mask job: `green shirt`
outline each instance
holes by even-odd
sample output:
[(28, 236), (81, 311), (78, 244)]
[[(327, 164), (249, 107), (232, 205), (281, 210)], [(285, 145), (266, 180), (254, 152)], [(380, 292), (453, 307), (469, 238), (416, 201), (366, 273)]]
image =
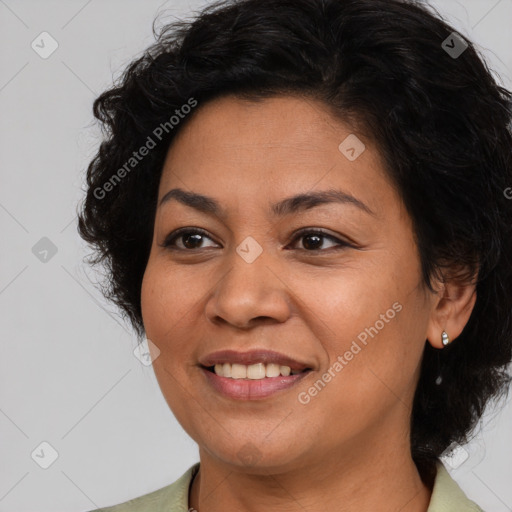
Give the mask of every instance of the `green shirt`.
[[(188, 496), (190, 483), (200, 467), (198, 462), (192, 466), (177, 480), (172, 484), (150, 493), (120, 504), (90, 512), (189, 512)], [(437, 466), (437, 471), (430, 503), (427, 512), (484, 512), (481, 508), (472, 501), (468, 499), (459, 486), (448, 473), (443, 464), (439, 462)]]

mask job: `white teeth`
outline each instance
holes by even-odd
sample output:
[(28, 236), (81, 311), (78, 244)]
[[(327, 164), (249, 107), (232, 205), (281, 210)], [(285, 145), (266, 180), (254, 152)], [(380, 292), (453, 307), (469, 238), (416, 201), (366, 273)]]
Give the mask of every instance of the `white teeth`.
[(226, 377), (231, 377), (232, 372), (231, 368), (231, 364), (227, 363), (224, 363), (222, 366), (222, 375)]
[(271, 363), (266, 365), (262, 363), (258, 363), (250, 365), (224, 363), (214, 365), (214, 371), (216, 375), (236, 379), (244, 379), (259, 380), (268, 377), (288, 376), (300, 373), (299, 371), (291, 371), (290, 367)]
[(266, 377), (276, 377), (280, 375), (280, 366), (276, 364), (266, 364)]
[(281, 375), (285, 376), (289, 376), (291, 372), (291, 371), (290, 367), (286, 366), (280, 366), (280, 371)]
[(242, 379), (247, 378), (247, 366), (239, 364), (235, 364), (231, 365), (231, 378), (238, 379)]
[(261, 363), (256, 363), (258, 364), (249, 365), (247, 368), (247, 378), (255, 380), (265, 378), (266, 374), (266, 372), (265, 365)]

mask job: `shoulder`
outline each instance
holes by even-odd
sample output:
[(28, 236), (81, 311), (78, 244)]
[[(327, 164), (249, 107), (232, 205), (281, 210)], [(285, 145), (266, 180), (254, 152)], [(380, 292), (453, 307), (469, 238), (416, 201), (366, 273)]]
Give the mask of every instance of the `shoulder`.
[(199, 463), (196, 463), (187, 470), (178, 480), (167, 486), (147, 494), (135, 498), (126, 502), (112, 506), (88, 512), (188, 512), (188, 497), (190, 484), (199, 467)]
[(438, 461), (437, 466), (437, 473), (435, 479), (430, 503), (427, 512), (484, 512), (477, 504), (468, 498), (458, 484), (447, 471), (442, 462)]

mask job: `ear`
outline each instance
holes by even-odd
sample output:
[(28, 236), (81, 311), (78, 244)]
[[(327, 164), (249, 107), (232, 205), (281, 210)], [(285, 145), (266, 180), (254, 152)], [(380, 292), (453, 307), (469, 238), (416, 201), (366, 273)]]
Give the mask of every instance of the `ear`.
[(449, 280), (441, 283), (437, 295), (434, 295), (433, 306), (427, 330), (427, 339), (434, 348), (442, 349), (444, 347), (442, 343), (442, 332), (446, 331), (451, 342), (460, 335), (469, 319), (476, 300), (476, 285), (472, 282), (462, 282), (454, 280)]

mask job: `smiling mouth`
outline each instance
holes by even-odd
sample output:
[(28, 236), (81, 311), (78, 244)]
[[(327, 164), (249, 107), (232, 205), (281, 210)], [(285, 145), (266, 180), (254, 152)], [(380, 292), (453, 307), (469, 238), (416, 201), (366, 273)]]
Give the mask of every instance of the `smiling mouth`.
[(293, 370), (288, 366), (271, 363), (267, 364), (259, 363), (249, 365), (225, 363), (203, 368), (221, 377), (229, 378), (237, 380), (259, 380), (278, 377), (287, 377), (291, 375), (296, 375), (309, 372), (312, 368), (306, 368), (302, 370)]

